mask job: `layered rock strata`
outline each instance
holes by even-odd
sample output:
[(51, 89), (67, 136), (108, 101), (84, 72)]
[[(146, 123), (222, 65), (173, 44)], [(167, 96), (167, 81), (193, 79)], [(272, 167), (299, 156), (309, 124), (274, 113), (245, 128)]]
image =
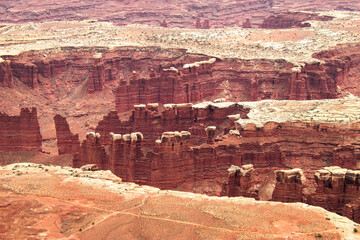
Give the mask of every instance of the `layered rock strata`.
[(0, 86), (5, 87), (13, 88), (13, 77), (10, 65), (10, 61), (5, 61), (0, 58)]
[(105, 148), (100, 142), (100, 134), (92, 132), (91, 132), (86, 135), (86, 138), (81, 145), (81, 147), (79, 153), (74, 154), (73, 162), (73, 166), (79, 168), (84, 165), (91, 164), (96, 164), (100, 170), (105, 170), (109, 169), (109, 162), (108, 155), (106, 152)]
[(4, 113), (0, 113), (0, 152), (37, 152), (42, 150), (42, 136), (40, 132), (40, 128), (38, 120), (37, 109), (35, 108), (30, 109), (26, 108), (22, 108), (19, 116), (10, 116)]
[(226, 194), (224, 195), (231, 196), (257, 197), (250, 190), (254, 182), (254, 180), (252, 176), (254, 169), (252, 164), (247, 164), (249, 165), (244, 165), (240, 167), (232, 165), (228, 170), (228, 178), (226, 188)]
[[(116, 111), (111, 112), (101, 120), (96, 128), (96, 132), (100, 133), (104, 137), (104, 141), (109, 138), (109, 132), (119, 133), (142, 132), (144, 136), (143, 146), (152, 147), (157, 139), (166, 131), (189, 131), (195, 137), (191, 140), (192, 144), (198, 145), (207, 141), (207, 136), (205, 130), (206, 126), (218, 125), (228, 122), (227, 116), (230, 114), (238, 114), (240, 118), (247, 118), (248, 108), (242, 106), (236, 103), (215, 103), (207, 102), (194, 105), (190, 103), (182, 104), (165, 104), (162, 106), (156, 103), (144, 105), (146, 104), (135, 105), (131, 117), (126, 121), (121, 121)], [(212, 131), (212, 140), (217, 135), (228, 131), (227, 126), (223, 124), (222, 127), (217, 129), (218, 132)]]
[[(339, 96), (337, 86), (353, 87), (350, 82), (357, 82), (355, 77), (358, 56), (357, 45), (350, 45), (334, 50), (337, 54), (331, 52), (318, 53), (315, 57), (320, 58), (324, 63), (317, 62), (300, 64), (295, 64), (280, 60), (254, 59), (250, 60), (236, 59), (218, 59), (203, 55), (185, 53), (186, 49), (173, 49), (122, 47), (111, 50), (104, 48), (81, 49), (63, 48), (61, 52), (35, 51), (27, 52), (14, 56), (2, 56), (5, 60), (1, 63), (0, 80), (2, 86), (13, 86), (12, 81), (20, 81), (31, 88), (44, 87), (55, 96), (67, 94), (80, 86), (86, 87), (89, 93), (101, 91), (109, 85), (119, 85), (115, 90), (115, 107), (118, 112), (124, 112), (132, 109), (134, 105), (156, 102), (161, 104), (174, 103), (194, 103), (206, 100), (213, 100), (220, 97), (233, 101), (255, 101), (265, 99), (286, 99), (301, 100), (335, 98)], [(351, 59), (347, 57), (351, 51)]]
[(331, 211), (344, 215), (357, 222), (360, 222), (359, 201), (360, 194), (359, 190), (360, 182), (360, 171), (356, 170), (350, 170), (338, 167), (324, 167), (326, 168), (316, 171), (315, 176), (315, 180), (317, 185), (315, 193), (308, 196), (308, 203), (313, 205), (320, 206)]
[[(232, 165), (252, 164), (256, 168), (265, 169), (261, 174), (266, 174), (266, 169), (303, 168), (305, 175), (312, 179), (313, 171), (320, 168), (337, 164), (351, 168), (357, 168), (359, 156), (358, 135), (360, 129), (358, 123), (342, 124), (307, 122), (296, 121), (292, 122), (267, 122), (259, 127), (254, 123), (240, 124), (238, 118), (246, 118), (247, 113), (244, 107), (227, 102), (219, 103), (205, 103), (189, 106), (184, 111), (183, 105), (178, 110), (176, 105), (166, 106), (164, 111), (159, 115), (155, 112), (158, 108), (158, 104), (142, 105), (136, 106), (132, 116), (128, 122), (121, 122), (115, 111), (104, 118), (97, 128), (102, 137), (99, 141), (100, 145), (104, 148), (114, 142), (109, 131), (121, 133), (141, 131), (144, 137), (141, 143), (142, 147), (138, 146), (144, 153), (137, 153), (138, 159), (130, 159), (132, 168), (137, 161), (144, 162), (145, 169), (139, 178), (133, 177), (130, 181), (138, 181), (162, 187), (192, 189), (194, 185), (199, 186), (209, 181), (215, 181), (212, 187), (205, 191), (211, 194), (220, 194), (222, 182), (227, 180), (226, 170)], [(185, 165), (187, 182), (177, 179), (186, 179), (180, 176), (175, 176), (170, 180), (166, 179), (162, 184), (160, 176), (154, 183), (150, 173), (146, 173), (146, 168), (151, 169), (150, 164), (158, 159), (172, 159), (164, 165), (170, 164), (168, 169), (161, 168), (155, 172), (159, 172), (159, 176), (173, 167), (181, 160)], [(156, 138), (165, 139), (156, 136), (162, 135), (161, 131), (171, 131), (175, 129), (182, 131), (189, 131), (193, 136), (186, 141), (191, 145), (185, 145), (180, 141), (180, 147), (175, 151), (169, 147), (160, 147), (164, 142), (155, 143)], [(287, 176), (278, 178), (285, 180), (279, 183), (283, 188), (279, 193), (279, 198), (282, 198), (281, 191), (290, 191), (298, 188), (298, 182), (302, 181), (301, 173), (298, 178), (282, 173)], [(290, 195), (286, 201), (297, 201), (299, 195)], [(240, 113), (236, 115), (228, 115), (236, 111)], [(179, 143), (173, 142), (174, 150)], [(199, 123), (204, 123), (200, 132)], [(86, 164), (86, 157), (81, 163)], [(228, 116), (227, 120), (220, 116)], [(206, 129), (205, 122), (210, 125)], [(212, 125), (221, 127), (215, 129)], [(128, 175), (118, 175), (123, 178)], [(250, 119), (241, 119), (245, 122)], [(223, 136), (224, 132), (229, 134)]]
[(302, 194), (306, 179), (301, 169), (293, 169), (289, 170), (276, 170), (275, 173), (276, 179), (276, 183), (275, 188), (272, 195), (272, 200), (276, 201), (289, 202), (302, 202)]
[(55, 125), (58, 151), (59, 155), (64, 154), (73, 154), (79, 152), (80, 148), (80, 143), (78, 134), (72, 134), (70, 130), (69, 125), (65, 117), (62, 116), (58, 114), (54, 116), (54, 119)]

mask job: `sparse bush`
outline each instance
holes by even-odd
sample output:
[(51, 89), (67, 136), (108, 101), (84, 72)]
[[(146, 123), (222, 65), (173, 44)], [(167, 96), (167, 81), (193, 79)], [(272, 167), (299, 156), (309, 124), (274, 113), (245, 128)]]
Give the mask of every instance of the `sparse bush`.
[(317, 234), (316, 233), (315, 238), (322, 238), (322, 235), (321, 234)]

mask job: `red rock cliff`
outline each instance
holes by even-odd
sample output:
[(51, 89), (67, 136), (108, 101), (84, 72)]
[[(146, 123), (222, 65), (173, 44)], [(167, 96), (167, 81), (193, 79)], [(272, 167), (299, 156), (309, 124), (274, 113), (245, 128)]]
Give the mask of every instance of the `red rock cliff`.
[(0, 151), (5, 152), (17, 152), (38, 151), (42, 151), (42, 137), (40, 131), (36, 107), (30, 110), (26, 108), (22, 108), (19, 116), (9, 116), (6, 114), (0, 113)]
[(10, 65), (10, 61), (2, 61), (1, 57), (0, 60), (0, 86), (5, 87), (13, 88), (13, 78), (12, 71)]
[[(117, 113), (113, 111), (111, 112), (101, 120), (95, 130), (103, 136), (109, 136), (110, 132), (119, 133), (137, 132), (142, 132), (144, 137), (143, 146), (152, 147), (155, 141), (161, 136), (163, 132), (170, 131), (190, 131), (194, 137), (191, 141), (192, 143), (197, 145), (206, 141), (205, 127), (213, 125), (219, 125), (224, 122), (227, 122), (227, 116), (231, 114), (238, 114), (243, 118), (247, 118), (247, 114), (249, 109), (235, 103), (212, 103), (208, 102), (203, 104), (193, 105), (188, 103), (186, 104), (166, 104), (162, 106), (163, 110), (159, 112), (159, 104), (135, 105), (132, 115), (127, 121), (121, 121)], [(226, 129), (226, 125), (223, 127), (219, 127), (216, 134), (223, 133)]]
[(54, 116), (54, 118), (57, 141), (58, 151), (59, 155), (64, 154), (73, 154), (79, 152), (80, 148), (80, 143), (78, 134), (75, 135), (71, 133), (69, 126), (65, 117), (62, 117), (62, 116), (58, 114)]

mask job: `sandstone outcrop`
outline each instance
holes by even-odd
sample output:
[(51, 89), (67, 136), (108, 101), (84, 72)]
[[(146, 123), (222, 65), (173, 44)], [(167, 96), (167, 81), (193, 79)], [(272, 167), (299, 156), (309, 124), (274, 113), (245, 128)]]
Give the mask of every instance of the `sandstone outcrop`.
[(0, 58), (0, 86), (5, 87), (13, 88), (13, 78), (11, 69), (10, 65), (10, 61), (5, 61)]
[(201, 22), (200, 18), (196, 18), (195, 24), (195, 28), (197, 29), (201, 29)]
[(4, 113), (0, 113), (0, 152), (37, 152), (42, 150), (42, 136), (40, 130), (37, 113), (37, 109), (35, 108), (30, 109), (26, 108), (22, 108), (19, 116), (10, 116)]
[(80, 151), (81, 152), (74, 154), (73, 162), (73, 166), (79, 168), (85, 165), (91, 164), (95, 164), (97, 165), (99, 170), (105, 170), (109, 169), (109, 162), (108, 155), (104, 147), (100, 142), (100, 138), (101, 138), (100, 134), (92, 132), (91, 132), (86, 135), (86, 138), (81, 145)]
[[(62, 48), (61, 53), (48, 53), (44, 51), (33, 51), (14, 56), (2, 56), (6, 62), (10, 62), (10, 66), (3, 63), (0, 73), (4, 72), (3, 82), (2, 86), (11, 86), (13, 80), (18, 80), (31, 88), (41, 86), (56, 96), (60, 94), (68, 93), (81, 86), (87, 87), (89, 93), (101, 91), (108, 85), (115, 86), (115, 80), (118, 86), (115, 90), (115, 108), (119, 113), (131, 110), (134, 105), (153, 103), (165, 104), (170, 103), (195, 103), (206, 100), (213, 100), (220, 97), (232, 101), (255, 101), (265, 99), (283, 99), (304, 100), (337, 98), (339, 94), (337, 86), (351, 89), (356, 94), (360, 94), (351, 82), (357, 82), (355, 75), (357, 71), (355, 67), (358, 60), (358, 53), (356, 45), (340, 47), (342, 53), (336, 57), (330, 52), (319, 53), (313, 56), (324, 61), (302, 64), (294, 64), (281, 60), (254, 59), (250, 60), (234, 59), (218, 59), (203, 55), (185, 53), (186, 49), (173, 49), (163, 50), (159, 48), (153, 48), (119, 47), (114, 50), (102, 49), (82, 49)], [(352, 49), (352, 58), (346, 58)]]
[(360, 180), (360, 171), (356, 170), (348, 170), (343, 168), (337, 167), (324, 167), (326, 168), (316, 171), (315, 176), (315, 180), (317, 185), (315, 193), (311, 194), (308, 198), (308, 203), (313, 205), (320, 206), (326, 209), (346, 216), (355, 221), (359, 222), (359, 202), (358, 200), (360, 195), (359, 190)]
[(226, 194), (224, 194), (231, 197), (235, 196), (254, 197), (257, 197), (254, 193), (250, 188), (253, 186), (254, 182), (252, 176), (254, 169), (252, 164), (247, 164), (249, 165), (244, 165), (240, 167), (232, 165), (228, 170), (228, 176)]
[(58, 114), (57, 113), (54, 117), (55, 126), (58, 150), (59, 155), (64, 154), (73, 154), (79, 152), (80, 148), (80, 143), (78, 134), (72, 134), (70, 130), (69, 125), (65, 117), (62, 116)]
[(327, 16), (320, 16), (317, 14), (301, 12), (285, 12), (287, 13), (282, 13), (275, 15), (267, 17), (264, 21), (260, 26), (260, 28), (275, 29), (297, 28), (310, 27), (310, 23), (306, 22), (307, 21), (329, 21), (333, 19), (333, 17)]
[(305, 185), (305, 181), (306, 179), (301, 169), (293, 169), (289, 170), (276, 170), (275, 172), (276, 180), (276, 184), (272, 196), (272, 201), (291, 202), (302, 202), (303, 189)]
[(242, 27), (243, 28), (252, 28), (252, 26), (249, 18), (248, 18), (243, 22)]
[(344, 44), (336, 47), (337, 48), (332, 48), (327, 51), (323, 51), (319, 53), (314, 54), (313, 56), (321, 61), (325, 61), (324, 68), (327, 74), (330, 78), (335, 79), (336, 84), (342, 89), (359, 97), (360, 91), (357, 87), (359, 83), (358, 75), (360, 70), (356, 67), (360, 61), (360, 44)]
[(163, 19), (160, 25), (162, 27), (166, 27), (164, 28), (168, 27), (167, 23), (165, 19)]
[[(117, 115), (114, 111), (100, 123), (98, 129), (102, 129), (102, 137), (107, 135), (113, 128), (121, 133), (141, 131), (144, 137), (140, 144), (127, 145), (123, 142), (118, 149), (128, 148), (126, 156), (120, 154), (125, 161), (111, 161), (125, 165), (118, 166), (114, 173), (122, 178), (163, 188), (189, 190), (196, 186), (196, 190), (218, 195), (222, 190), (222, 183), (229, 179), (226, 170), (232, 165), (252, 164), (256, 169), (261, 169), (256, 174), (255, 182), (260, 185), (265, 183), (260, 178), (268, 175), (270, 170), (301, 167), (304, 171), (304, 175), (311, 179), (314, 171), (325, 166), (329, 166), (336, 162), (355, 169), (358, 165), (358, 152), (356, 147), (344, 148), (339, 143), (356, 143), (358, 139), (359, 126), (355, 123), (351, 125), (309, 122), (268, 122), (261, 126), (251, 123), (242, 125), (237, 122), (236, 129), (231, 130), (232, 134), (223, 136), (219, 134), (215, 139), (216, 134), (228, 131), (225, 123), (230, 120), (220, 117), (239, 111), (244, 119), (247, 115), (244, 108), (230, 102), (204, 103), (186, 107), (187, 111), (177, 110), (177, 105), (165, 106), (165, 110), (160, 115), (155, 111), (159, 108), (157, 104), (143, 105), (136, 106), (132, 116), (129, 121), (120, 121)], [(303, 176), (301, 170), (277, 171), (278, 180), (273, 197), (274, 200), (293, 202), (301, 199)], [(160, 141), (153, 138), (163, 131), (170, 131), (174, 129), (201, 134), (183, 141), (180, 132), (164, 133)], [(102, 150), (107, 148), (109, 140), (98, 140)], [(201, 131), (193, 131), (199, 123), (208, 123), (208, 129), (204, 125)], [(257, 198), (258, 187), (250, 190), (248, 194)], [(185, 168), (181, 175), (170, 173), (179, 168)], [(215, 181), (210, 188), (199, 190), (210, 181)], [(230, 114), (229, 119), (236, 121), (235, 116)], [(113, 147), (115, 153), (124, 152)], [(223, 127), (215, 130), (212, 125)], [(86, 164), (86, 157), (81, 164)], [(135, 172), (127, 173), (124, 169)], [(350, 161), (345, 160), (356, 156)], [(120, 136), (118, 141), (124, 141)], [(104, 157), (111, 159), (116, 157)], [(267, 196), (260, 199), (268, 199)], [(241, 119), (245, 122), (250, 120)]]
[(210, 29), (210, 23), (208, 19), (207, 19), (205, 20), (204, 21), (202, 27), (202, 29)]
[(144, 154), (141, 147), (142, 147), (143, 135), (139, 132), (128, 134), (118, 134), (110, 133), (112, 140), (109, 150), (109, 159), (108, 166), (111, 171), (118, 176), (120, 176), (124, 181), (139, 182), (143, 182), (148, 179), (150, 165), (144, 157)]
[[(162, 106), (156, 103), (144, 105), (146, 104), (135, 105), (131, 117), (126, 121), (121, 121), (117, 113), (113, 111), (103, 118), (96, 127), (96, 131), (106, 138), (108, 138), (110, 132), (119, 133), (125, 133), (138, 131), (143, 133), (144, 137), (143, 146), (152, 147), (155, 141), (161, 136), (163, 132), (170, 131), (190, 131), (195, 138), (191, 139), (192, 144), (198, 145), (207, 141), (205, 127), (213, 125), (219, 125), (227, 121), (227, 115), (234, 114), (238, 114), (242, 118), (247, 118), (247, 114), (249, 109), (238, 104), (230, 102), (216, 103), (208, 102), (194, 105), (190, 103), (180, 104), (165, 104)], [(218, 129), (217, 134), (225, 132), (227, 126)], [(159, 110), (160, 106), (163, 110)]]
[(95, 164), (89, 164), (82, 166), (80, 169), (83, 171), (94, 171), (98, 170), (98, 166)]
[(206, 133), (207, 141), (208, 144), (213, 144), (214, 142), (215, 135), (216, 129), (216, 127), (214, 126), (210, 126), (205, 129)]

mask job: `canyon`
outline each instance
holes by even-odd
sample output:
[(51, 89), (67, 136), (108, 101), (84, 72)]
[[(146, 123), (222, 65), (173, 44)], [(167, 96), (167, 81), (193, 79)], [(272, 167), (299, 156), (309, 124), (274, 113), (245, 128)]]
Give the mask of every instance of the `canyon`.
[(0, 224), (0, 238), (24, 238), (111, 239), (120, 234), (129, 239), (149, 238), (190, 239), (360, 239), (357, 233), (360, 220), (359, 182), (360, 174), (360, 92), (359, 88), (360, 38), (360, 6), (357, 2), (327, 1), (296, 2), (288, 0), (265, 1), (159, 1), (155, 3), (134, 1), (88, 1), (68, 0), (44, 4), (34, 0), (23, 2), (6, 0), (0, 6), (0, 194), (4, 203), (0, 205), (5, 222)]

